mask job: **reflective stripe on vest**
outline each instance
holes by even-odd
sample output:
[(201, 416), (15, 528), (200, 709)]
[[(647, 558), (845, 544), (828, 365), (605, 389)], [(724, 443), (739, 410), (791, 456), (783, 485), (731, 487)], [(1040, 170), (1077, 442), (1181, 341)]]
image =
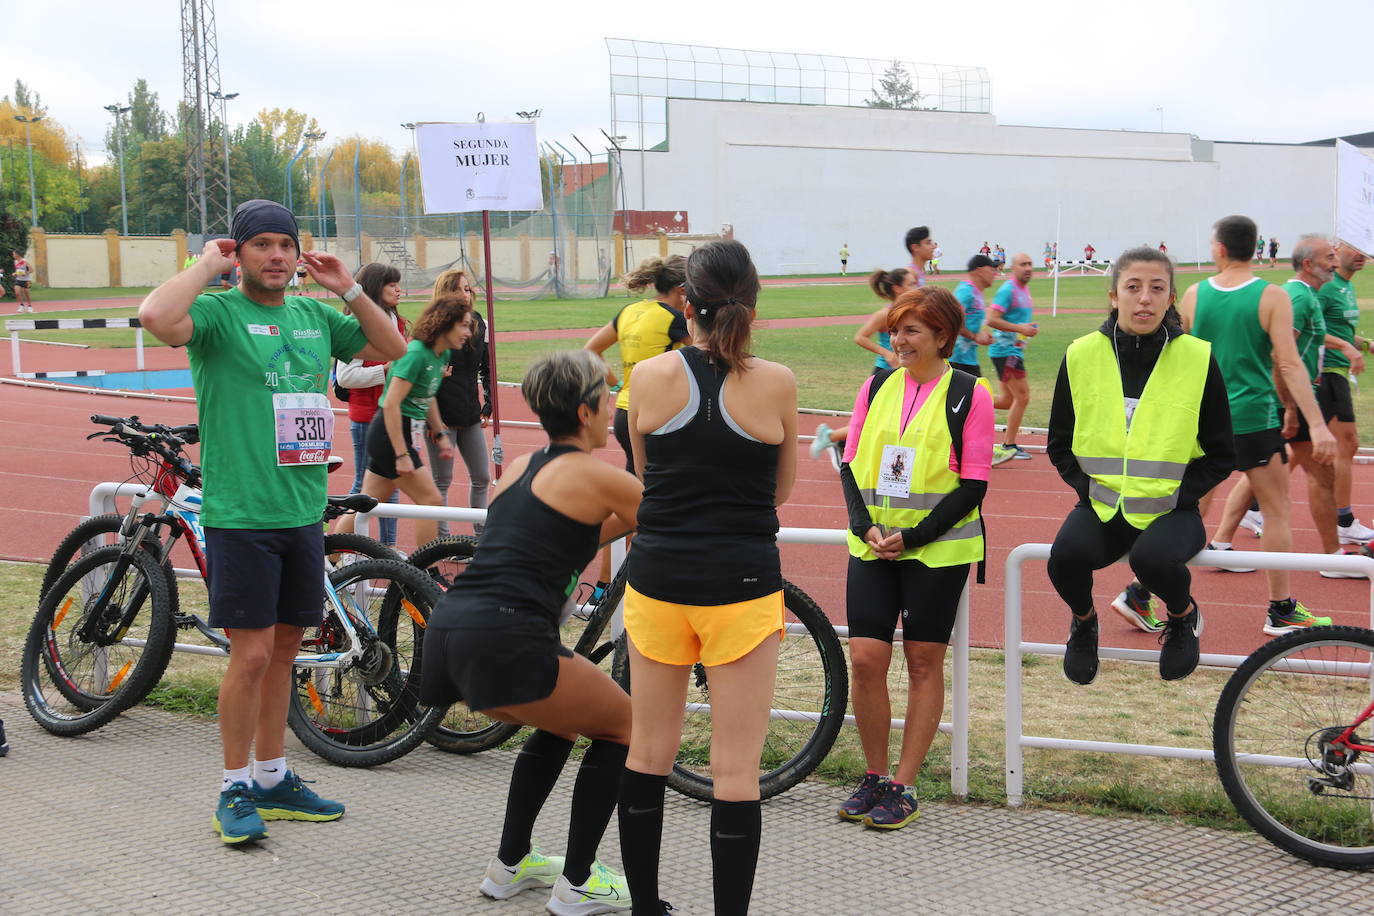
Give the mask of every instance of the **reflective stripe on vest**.
[(1119, 365), (1113, 339), (1097, 330), (1071, 343), (1066, 356), (1070, 388), (1074, 395), (1075, 421), (1072, 450), (1085, 474), (1090, 477), (1088, 496), (1097, 515), (1105, 523), (1120, 510), (1128, 522), (1140, 530), (1177, 506), (1179, 486), (1190, 462), (1203, 454), (1197, 441), (1198, 412), (1210, 360), (1210, 343), (1187, 335), (1176, 336), (1165, 343), (1138, 402), (1128, 429)]
[[(958, 474), (949, 468), (952, 444), (946, 412), (946, 397), (952, 372), (946, 371), (903, 432), (901, 426), (907, 373), (901, 369), (888, 376), (870, 404), (851, 469), (872, 523), (891, 529), (916, 527), (943, 498), (959, 486)], [(930, 567), (944, 567), (980, 561), (984, 548), (979, 512), (977, 507), (934, 541), (913, 549), (904, 550), (898, 559), (918, 559)], [(911, 475), (911, 495), (904, 497), (879, 496), (876, 492), (883, 450), (887, 444), (913, 448), (915, 454)], [(851, 555), (863, 560), (877, 559), (866, 541), (850, 533), (847, 538)]]

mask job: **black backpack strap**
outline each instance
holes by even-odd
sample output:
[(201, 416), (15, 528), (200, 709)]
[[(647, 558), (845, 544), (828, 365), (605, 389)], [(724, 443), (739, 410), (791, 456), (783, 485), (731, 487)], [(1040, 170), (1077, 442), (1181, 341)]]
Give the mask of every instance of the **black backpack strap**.
[[(956, 461), (962, 468), (962, 438), (973, 395), (978, 379), (974, 376), (961, 370), (951, 368), (951, 377), (946, 398), (946, 419), (953, 446)], [(984, 555), (977, 563), (977, 584), (985, 584), (987, 534), (985, 522), (980, 506), (980, 526), (984, 542)]]
[(894, 372), (899, 370), (892, 368), (880, 369), (872, 375), (872, 380), (868, 388), (867, 403), (870, 408), (882, 386)]

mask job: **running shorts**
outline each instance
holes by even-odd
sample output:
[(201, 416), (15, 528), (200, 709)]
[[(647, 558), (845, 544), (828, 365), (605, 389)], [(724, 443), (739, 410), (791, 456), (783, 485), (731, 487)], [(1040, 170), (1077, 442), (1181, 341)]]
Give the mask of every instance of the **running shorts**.
[(1000, 382), (1011, 379), (1024, 379), (1028, 376), (1024, 366), (1024, 358), (1018, 354), (1005, 357), (990, 356)]
[(447, 706), (462, 700), (473, 710), (519, 705), (547, 698), (555, 690), (560, 657), (572, 658), (573, 652), (561, 644), (557, 630), (550, 622), (529, 620), (498, 628), (430, 628), (425, 633), (421, 663), (419, 702), (431, 706)]
[[(396, 480), (400, 475), (396, 468), (396, 453), (385, 426), (383, 412), (379, 409), (368, 426), (366, 437), (367, 463), (366, 470), (390, 480)], [(414, 424), (426, 425), (426, 421), (402, 416), (403, 427), (406, 431), (407, 451), (411, 459), (413, 468), (418, 469), (423, 466), (420, 454), (416, 449)], [(421, 430), (419, 436), (425, 435), (425, 431)]]
[(230, 629), (260, 629), (280, 624), (309, 628), (321, 624), (325, 599), (323, 527), (317, 523), (296, 528), (260, 529), (205, 528), (211, 627)]
[(1356, 420), (1350, 383), (1345, 375), (1333, 372), (1321, 372), (1316, 391), (1317, 399), (1324, 418), (1328, 423), (1334, 420), (1351, 423)]
[(864, 560), (851, 556), (849, 560), (846, 587), (847, 622), (850, 638), (864, 637), (891, 643), (899, 617), (902, 623), (904, 641), (948, 644), (954, 625), (960, 598), (968, 578), (970, 563), (946, 567), (930, 567), (918, 560)]
[(1283, 438), (1279, 427), (1249, 433), (1236, 435), (1234, 439), (1237, 457), (1237, 471), (1245, 471), (1258, 467), (1268, 465), (1273, 455), (1277, 453), (1283, 463), (1287, 464), (1287, 457), (1284, 448)]
[(641, 654), (654, 661), (671, 665), (691, 665), (699, 661), (709, 667), (723, 665), (740, 659), (759, 645), (773, 632), (781, 639), (785, 634), (783, 615), (783, 596), (781, 591), (748, 601), (716, 606), (700, 606), (677, 604), (646, 597), (627, 584), (625, 592), (624, 622), (626, 630)]

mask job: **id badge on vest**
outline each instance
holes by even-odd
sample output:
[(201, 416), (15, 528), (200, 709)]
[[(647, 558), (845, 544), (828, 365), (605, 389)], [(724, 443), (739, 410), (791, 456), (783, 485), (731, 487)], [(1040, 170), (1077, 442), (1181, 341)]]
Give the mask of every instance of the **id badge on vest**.
[(278, 466), (322, 465), (327, 463), (331, 449), (335, 418), (326, 396), (320, 393), (272, 394)]
[(884, 445), (875, 492), (878, 496), (906, 498), (910, 496), (915, 454), (915, 448), (895, 445)]
[(1134, 413), (1139, 405), (1139, 398), (1123, 397), (1126, 423), (1127, 430), (1129, 430), (1132, 422)]

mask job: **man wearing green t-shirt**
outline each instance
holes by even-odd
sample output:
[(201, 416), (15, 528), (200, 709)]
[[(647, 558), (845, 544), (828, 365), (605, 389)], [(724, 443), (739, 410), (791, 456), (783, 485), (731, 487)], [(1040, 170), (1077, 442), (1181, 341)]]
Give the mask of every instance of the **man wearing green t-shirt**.
[[(1287, 292), (1256, 277), (1250, 260), (1259, 236), (1254, 221), (1244, 216), (1228, 216), (1216, 222), (1210, 247), (1217, 274), (1187, 289), (1179, 308), (1186, 330), (1212, 343), (1213, 354), (1222, 370), (1231, 403), (1238, 469), (1245, 474), (1266, 518), (1260, 543), (1265, 551), (1288, 552), (1292, 545), (1284, 434), (1295, 433), (1300, 413), (1310, 427), (1312, 461), (1329, 466), (1334, 458), (1335, 439), (1322, 421), (1309, 376), (1295, 344), (1292, 304)], [(1319, 624), (1329, 625), (1331, 618), (1315, 617), (1292, 598), (1288, 571), (1268, 570), (1267, 574), (1270, 596), (1265, 632), (1274, 635)], [(1230, 549), (1223, 535), (1231, 536), (1249, 504), (1250, 496), (1233, 487), (1212, 549)], [(1204, 518), (1213, 493), (1200, 506)], [(1278, 408), (1280, 400), (1285, 408), (1281, 419)]]
[(1365, 254), (1350, 245), (1341, 242), (1336, 249), (1337, 267), (1331, 279), (1322, 286), (1318, 293), (1327, 327), (1326, 354), (1317, 394), (1319, 403), (1338, 444), (1335, 466), (1335, 499), (1338, 516), (1338, 532), (1343, 543), (1368, 543), (1374, 536), (1374, 530), (1363, 525), (1355, 517), (1352, 507), (1352, 464), (1359, 445), (1350, 378), (1364, 372), (1365, 360), (1363, 353), (1370, 350), (1370, 340), (1356, 334), (1359, 316), (1359, 307), (1352, 284), (1353, 276), (1365, 266)]
[[(406, 346), (393, 320), (365, 295), (337, 256), (301, 251), (295, 218), (283, 206), (254, 199), (235, 208), (229, 238), (209, 241), (195, 264), (154, 290), (139, 307), (141, 325), (166, 344), (187, 347), (198, 404), (204, 484), (202, 517), (210, 576), (210, 624), (227, 630), (233, 648), (217, 701), (225, 769), (213, 826), (227, 844), (265, 838), (264, 819), (333, 820), (343, 815), (344, 805), (318, 797), (285, 765), (284, 736), (293, 662), (305, 628), (322, 620), (324, 563), (321, 519), (326, 500), (326, 465), (332, 442), (334, 417), (325, 393), (332, 359), (389, 361), (403, 355)], [(284, 294), (298, 257), (304, 257), (315, 282), (351, 303), (354, 319), (318, 301)], [(201, 292), (214, 278), (232, 268), (236, 257), (240, 263), (239, 286), (212, 293)]]

